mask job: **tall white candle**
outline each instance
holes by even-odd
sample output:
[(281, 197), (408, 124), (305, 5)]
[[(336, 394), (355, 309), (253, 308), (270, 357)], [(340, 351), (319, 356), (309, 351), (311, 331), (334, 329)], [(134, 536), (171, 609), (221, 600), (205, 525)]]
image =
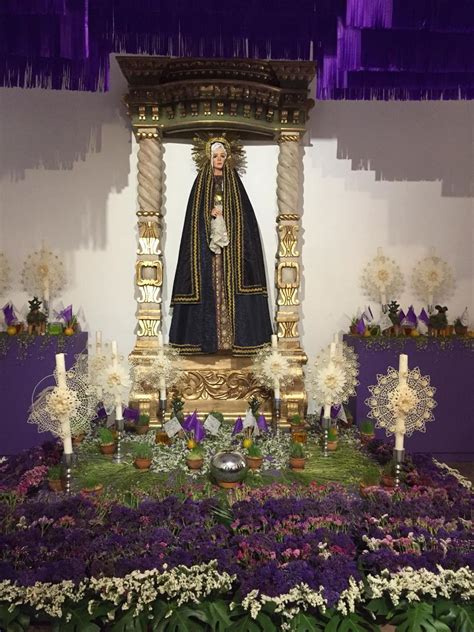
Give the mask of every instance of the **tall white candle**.
[(271, 336), (271, 347), (274, 349), (278, 348), (278, 339), (277, 335), (273, 334)]
[(275, 399), (279, 399), (281, 398), (280, 389), (280, 383), (278, 378), (274, 378), (274, 397)]
[[(404, 416), (399, 416), (396, 421), (395, 432), (395, 450), (404, 450), (404, 437), (406, 429)], [(399, 385), (401, 386), (407, 383), (408, 370), (408, 354), (400, 354), (399, 359)]]
[(400, 354), (399, 359), (399, 385), (406, 384), (407, 380), (408, 372), (408, 355), (406, 354)]
[(331, 413), (331, 406), (330, 404), (326, 404), (324, 405), (323, 418), (327, 419), (330, 419)]
[(330, 345), (330, 356), (331, 360), (335, 358), (336, 356), (336, 344), (337, 343), (333, 342)]
[(159, 332), (157, 337), (158, 339), (158, 346), (159, 348), (163, 348), (164, 344), (164, 341), (162, 332)]
[(46, 273), (44, 278), (43, 285), (44, 286), (43, 291), (43, 298), (44, 302), (48, 304), (49, 303), (50, 295), (50, 289), (49, 278)]
[(387, 303), (387, 301), (385, 289), (382, 289), (381, 292), (381, 303), (382, 305), (386, 305)]
[[(69, 416), (62, 419), (61, 420), (62, 435), (64, 454), (73, 454), (70, 421)], [(65, 357), (64, 353), (56, 354), (57, 384), (59, 388), (67, 388), (66, 380)]]
[(97, 330), (96, 333), (96, 353), (100, 353), (102, 346), (102, 332), (99, 330)]
[(118, 350), (117, 343), (116, 341), (112, 341), (111, 349), (112, 353), (112, 359), (113, 367), (116, 368), (118, 364)]
[[(166, 401), (166, 385), (165, 376), (163, 373), (160, 375), (159, 382), (160, 400), (164, 401), (165, 399)], [(164, 358), (164, 352), (162, 344), (160, 345), (158, 355), (159, 353), (159, 357), (162, 361)], [(161, 344), (163, 341), (162, 334), (159, 334), (159, 338), (161, 335)]]

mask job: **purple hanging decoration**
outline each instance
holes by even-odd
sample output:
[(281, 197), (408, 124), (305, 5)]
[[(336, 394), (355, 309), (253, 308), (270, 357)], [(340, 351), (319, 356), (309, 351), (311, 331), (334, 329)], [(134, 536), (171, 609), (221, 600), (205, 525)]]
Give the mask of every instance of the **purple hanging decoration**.
[(366, 329), (365, 323), (363, 318), (360, 318), (357, 323), (356, 326), (356, 330), (357, 334), (362, 335), (365, 333)]
[(404, 320), (400, 323), (404, 326), (415, 328), (416, 328), (417, 324), (417, 319), (413, 306), (410, 306)]
[(236, 421), (233, 428), (232, 435), (233, 436), (242, 432), (243, 432), (243, 421), (241, 417), (239, 416)]
[(268, 431), (268, 426), (264, 415), (261, 413), (258, 417), (257, 422), (257, 426), (259, 430), (263, 433)]
[(424, 308), (423, 307), (418, 317), (418, 320), (422, 322), (427, 326), (429, 325), (429, 317)]
[(68, 325), (72, 322), (73, 318), (73, 313), (72, 304), (71, 304), (58, 313), (58, 318), (63, 319), (66, 325)]
[(13, 304), (10, 302), (5, 305), (2, 309), (7, 326), (9, 326), (13, 325), (18, 322), (18, 320), (16, 316)]
[(129, 407), (124, 407), (123, 412), (123, 418), (127, 420), (134, 421), (138, 420), (139, 414), (139, 410)]

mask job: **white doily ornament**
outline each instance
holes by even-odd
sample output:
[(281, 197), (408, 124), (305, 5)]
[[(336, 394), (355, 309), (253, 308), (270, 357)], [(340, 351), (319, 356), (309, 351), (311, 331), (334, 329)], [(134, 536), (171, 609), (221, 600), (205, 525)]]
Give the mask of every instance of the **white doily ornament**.
[(436, 389), (430, 385), (430, 377), (421, 375), (418, 367), (412, 370), (408, 370), (408, 358), (403, 353), (400, 357), (400, 366), (399, 371), (389, 366), (386, 376), (377, 374), (377, 384), (369, 387), (371, 395), (365, 402), (370, 409), (368, 416), (376, 420), (376, 426), (384, 428), (387, 435), (395, 434), (396, 440), (396, 449), (403, 449), (403, 435), (410, 435), (416, 430), (426, 432), (426, 423), (434, 419), (433, 410), (437, 405), (434, 399)]
[(294, 379), (291, 373), (291, 366), (289, 361), (277, 348), (271, 347), (260, 350), (253, 358), (253, 372), (259, 382), (269, 389), (273, 389), (275, 393), (275, 398), (280, 399), (279, 395), (280, 387), (290, 385)]
[(10, 271), (7, 259), (3, 253), (0, 253), (0, 296), (10, 287)]
[(66, 282), (66, 278), (64, 270), (64, 265), (57, 255), (43, 247), (41, 249), (28, 256), (24, 263), (22, 274), (22, 282), (24, 289), (29, 295), (41, 297), (42, 301), (48, 304), (51, 299), (57, 296), (63, 289)]
[(416, 264), (413, 270), (412, 277), (412, 285), (418, 297), (427, 305), (430, 312), (433, 312), (433, 306), (437, 303), (443, 302), (451, 296), (454, 289), (454, 281), (451, 269), (447, 262), (443, 260), (432, 252), (429, 256), (423, 259)]
[(166, 400), (166, 389), (176, 385), (179, 381), (181, 377), (179, 366), (180, 357), (178, 352), (171, 348), (166, 348), (162, 347), (158, 349), (158, 354), (150, 359), (149, 365), (135, 364), (143, 360), (133, 360), (134, 364), (132, 368), (133, 376), (133, 384), (134, 392), (143, 393), (148, 393), (151, 391), (159, 391), (160, 399)]
[(389, 299), (394, 299), (400, 296), (403, 290), (404, 284), (404, 278), (399, 266), (394, 260), (389, 258), (384, 255), (382, 249), (378, 247), (377, 254), (365, 267), (362, 274), (362, 287), (370, 299), (379, 303), (383, 306), (387, 305)]
[(77, 363), (66, 372), (64, 366), (64, 354), (56, 354), (56, 369), (54, 373), (56, 381), (56, 386), (46, 388), (37, 396), (30, 409), (28, 423), (37, 424), (39, 432), (51, 432), (62, 439), (64, 444), (64, 451), (67, 455), (72, 453), (71, 437), (87, 431), (92, 420), (95, 416), (95, 408), (93, 400), (90, 395), (87, 377)]
[(350, 397), (356, 394), (358, 367), (357, 354), (349, 347), (341, 342), (337, 344), (333, 343), (319, 354), (315, 361), (313, 369), (308, 378), (309, 390), (316, 403), (324, 406), (324, 418), (330, 418), (330, 407), (347, 402)]
[(113, 348), (112, 353), (105, 366), (100, 372), (94, 385), (99, 388), (102, 395), (104, 407), (109, 415), (115, 407), (118, 420), (122, 418), (122, 403), (128, 401), (128, 394), (131, 386), (130, 369), (127, 361), (116, 353)]

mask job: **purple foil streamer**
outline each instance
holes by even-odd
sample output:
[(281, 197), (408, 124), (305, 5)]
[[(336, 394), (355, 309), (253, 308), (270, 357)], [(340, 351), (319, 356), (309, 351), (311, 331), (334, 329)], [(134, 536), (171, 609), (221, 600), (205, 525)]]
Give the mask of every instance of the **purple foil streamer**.
[(138, 420), (139, 416), (139, 410), (132, 408), (128, 407), (124, 407), (123, 412), (123, 418), (127, 420), (135, 421)]
[(233, 428), (232, 434), (233, 436), (242, 432), (243, 432), (243, 421), (241, 417), (239, 416), (236, 421)]
[(2, 309), (7, 326), (13, 325), (17, 322), (17, 318), (14, 309), (13, 304), (10, 302), (5, 305)]
[(257, 426), (259, 430), (263, 433), (268, 431), (268, 426), (264, 415), (261, 413), (258, 417), (257, 422)]

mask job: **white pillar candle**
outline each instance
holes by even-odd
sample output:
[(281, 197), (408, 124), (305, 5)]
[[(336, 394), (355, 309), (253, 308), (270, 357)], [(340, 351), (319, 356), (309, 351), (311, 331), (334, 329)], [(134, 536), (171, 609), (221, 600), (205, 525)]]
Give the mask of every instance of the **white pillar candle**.
[[(160, 400), (166, 400), (166, 383), (165, 376), (163, 373), (160, 375), (159, 382)], [(162, 343), (159, 348), (159, 357), (162, 361), (164, 358), (164, 354)], [(161, 333), (158, 337), (159, 339), (159, 345), (160, 343), (160, 335), (161, 337), (161, 343), (163, 342), (163, 338)]]
[(383, 306), (387, 304), (387, 300), (386, 296), (385, 289), (382, 289), (381, 292), (381, 303)]
[(336, 356), (336, 344), (337, 343), (333, 342), (330, 345), (330, 356), (331, 360), (335, 358)]
[(96, 333), (96, 353), (100, 353), (102, 346), (102, 332), (99, 330), (97, 330)]
[(329, 404), (325, 404), (324, 407), (323, 418), (328, 419), (330, 419), (331, 415), (331, 405)]
[(406, 384), (407, 380), (408, 372), (408, 355), (406, 354), (400, 354), (399, 359), (399, 384)]
[(118, 364), (118, 350), (117, 343), (116, 341), (112, 341), (111, 349), (112, 351), (112, 359), (113, 367), (116, 368)]
[(280, 383), (278, 378), (275, 378), (274, 381), (274, 398), (276, 399), (280, 399)]
[(47, 275), (47, 274), (45, 275), (43, 284), (44, 286), (43, 295), (43, 299), (46, 304), (50, 303), (49, 302), (50, 296), (50, 288), (49, 279)]
[(164, 344), (164, 341), (162, 332), (159, 332), (157, 338), (158, 342), (158, 346), (159, 348), (163, 348)]
[(277, 335), (273, 334), (271, 336), (271, 346), (273, 349), (277, 349), (278, 347), (278, 339)]
[(404, 449), (404, 433), (400, 432), (396, 432), (395, 435), (395, 449), (400, 451)]
[[(61, 420), (61, 425), (63, 444), (63, 449), (65, 454), (73, 454), (70, 421), (69, 417), (66, 417)], [(66, 380), (65, 357), (63, 353), (56, 354), (56, 358), (57, 384), (59, 388), (67, 388)]]
[(116, 421), (124, 420), (123, 419), (122, 403), (120, 397), (116, 397), (115, 413), (115, 417)]

